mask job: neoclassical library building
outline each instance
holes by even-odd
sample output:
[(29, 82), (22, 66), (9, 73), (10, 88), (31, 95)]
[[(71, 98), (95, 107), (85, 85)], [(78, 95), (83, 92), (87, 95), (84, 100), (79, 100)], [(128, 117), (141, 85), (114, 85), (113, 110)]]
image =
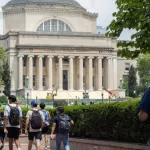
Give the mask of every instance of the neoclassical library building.
[[(3, 35), (0, 36), (0, 46), (3, 46), (6, 50), (11, 71), (12, 85), (11, 90), (12, 94), (23, 96), (26, 96), (28, 91), (30, 98), (46, 98), (47, 94), (57, 89), (57, 94), (56, 99), (83, 99), (83, 91), (87, 90), (91, 99), (101, 99), (102, 92), (107, 99), (111, 91), (116, 97), (123, 97), (124, 90), (120, 89), (119, 88), (120, 83), (123, 78), (128, 75), (130, 65), (136, 62), (117, 57), (117, 46), (116, 48), (117, 38), (109, 38), (100, 33), (96, 34), (96, 22), (98, 17), (98, 13), (90, 13), (77, 2), (74, 0), (11, 0), (2, 8), (3, 14)], [(28, 87), (25, 86), (28, 78)]]

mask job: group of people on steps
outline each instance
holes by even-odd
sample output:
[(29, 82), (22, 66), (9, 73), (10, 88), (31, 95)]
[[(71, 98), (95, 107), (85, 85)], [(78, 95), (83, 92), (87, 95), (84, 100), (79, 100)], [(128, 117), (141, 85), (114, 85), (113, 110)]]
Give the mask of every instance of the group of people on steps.
[[(45, 144), (45, 148), (43, 149), (47, 150), (48, 148), (48, 135), (51, 122), (51, 117), (49, 112), (45, 110), (45, 104), (43, 103), (40, 104), (40, 109), (38, 109), (38, 104), (36, 100), (32, 100), (31, 103), (31, 110), (28, 111), (26, 115), (25, 132), (26, 135), (28, 135), (28, 139), (29, 141), (28, 146), (28, 150), (32, 150), (32, 146), (34, 141), (35, 141), (35, 145), (37, 150), (41, 150), (41, 145), (42, 135), (44, 135)], [(22, 110), (20, 106), (18, 105), (17, 100), (15, 96), (12, 95), (8, 97), (8, 104), (5, 108), (3, 113), (2, 111), (0, 114), (0, 150), (2, 150), (4, 146), (5, 139), (5, 135), (7, 135), (9, 143), (9, 150), (13, 150), (13, 144), (14, 142), (18, 150), (21, 150), (21, 145), (19, 141), (19, 137), (22, 132)], [(64, 108), (62, 107), (58, 107), (56, 111), (56, 116), (54, 117), (50, 138), (52, 139), (56, 138), (56, 150), (60, 150), (61, 142), (63, 142), (65, 149), (66, 150), (70, 150), (69, 143), (69, 132), (71, 125), (75, 125), (73, 121), (68, 115), (64, 114)], [(54, 134), (56, 130), (56, 134), (54, 136)]]

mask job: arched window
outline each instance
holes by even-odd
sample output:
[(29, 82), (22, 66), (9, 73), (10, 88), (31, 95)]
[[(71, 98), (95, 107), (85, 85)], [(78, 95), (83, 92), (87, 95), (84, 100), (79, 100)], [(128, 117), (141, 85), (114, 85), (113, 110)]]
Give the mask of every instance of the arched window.
[(71, 29), (67, 24), (62, 21), (54, 19), (50, 20), (48, 20), (39, 25), (39, 28), (38, 26), (37, 31), (71, 31)]

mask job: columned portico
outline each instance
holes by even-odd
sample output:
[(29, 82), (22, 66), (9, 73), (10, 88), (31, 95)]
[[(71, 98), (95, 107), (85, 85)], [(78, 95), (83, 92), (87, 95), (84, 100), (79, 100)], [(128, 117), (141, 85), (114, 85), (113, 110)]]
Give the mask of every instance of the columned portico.
[(79, 91), (83, 91), (84, 90), (83, 87), (83, 61), (84, 57), (80, 56), (79, 59)]
[(89, 63), (89, 91), (93, 91), (93, 64), (92, 66), (93, 57), (88, 57)]
[(29, 89), (31, 89), (32, 91), (33, 87), (33, 57), (35, 56), (32, 55), (30, 55), (28, 56), (29, 60), (29, 66), (28, 71), (29, 69), (28, 73), (29, 71)]
[(59, 85), (58, 90), (61, 91), (63, 90), (63, 77), (62, 79), (63, 75), (63, 60), (64, 56), (58, 56), (59, 62), (59, 76), (58, 74), (59, 78), (59, 83), (58, 87)]
[(73, 68), (74, 70), (73, 59), (74, 57), (73, 56), (69, 56), (69, 90), (71, 91), (75, 90), (73, 88), (73, 84), (74, 78), (73, 80), (74, 76), (73, 74), (74, 74)]
[(108, 79), (108, 90), (112, 90), (113, 88), (113, 84), (112, 86), (113, 82), (113, 77), (112, 79), (113, 75), (112, 68), (113, 70), (112, 66), (113, 68), (112, 61), (112, 57), (108, 57), (107, 59), (108, 61), (108, 66), (107, 67), (108, 71), (107, 69), (108, 75), (107, 73)]
[(18, 89), (21, 90), (19, 89), (23, 89), (23, 55), (19, 55), (18, 58), (19, 56), (19, 78), (18, 82), (19, 80), (19, 85)]
[(102, 61), (103, 57), (97, 57), (98, 61), (98, 66), (97, 64), (98, 69), (97, 67), (98, 72), (98, 76), (97, 81), (98, 79), (97, 83), (98, 81), (98, 91), (102, 91)]
[(47, 57), (48, 59), (48, 69), (47, 67), (48, 71), (48, 90), (51, 90), (49, 91), (53, 90), (53, 66), (52, 68), (53, 63), (52, 65), (53, 60), (53, 56), (49, 56)]
[(43, 56), (38, 56), (38, 78), (39, 76), (38, 81), (38, 90), (43, 90), (43, 60), (42, 62)]

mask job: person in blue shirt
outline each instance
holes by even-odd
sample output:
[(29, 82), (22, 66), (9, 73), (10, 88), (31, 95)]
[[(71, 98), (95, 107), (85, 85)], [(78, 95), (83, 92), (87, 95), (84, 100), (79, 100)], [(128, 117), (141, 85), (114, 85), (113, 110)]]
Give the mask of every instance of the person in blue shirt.
[[(140, 111), (138, 115), (140, 121), (147, 121), (145, 120), (149, 119), (150, 113), (150, 88), (148, 88), (144, 94), (144, 96), (142, 98), (140, 104), (139, 102), (139, 107)], [(150, 138), (147, 143), (150, 147)]]

